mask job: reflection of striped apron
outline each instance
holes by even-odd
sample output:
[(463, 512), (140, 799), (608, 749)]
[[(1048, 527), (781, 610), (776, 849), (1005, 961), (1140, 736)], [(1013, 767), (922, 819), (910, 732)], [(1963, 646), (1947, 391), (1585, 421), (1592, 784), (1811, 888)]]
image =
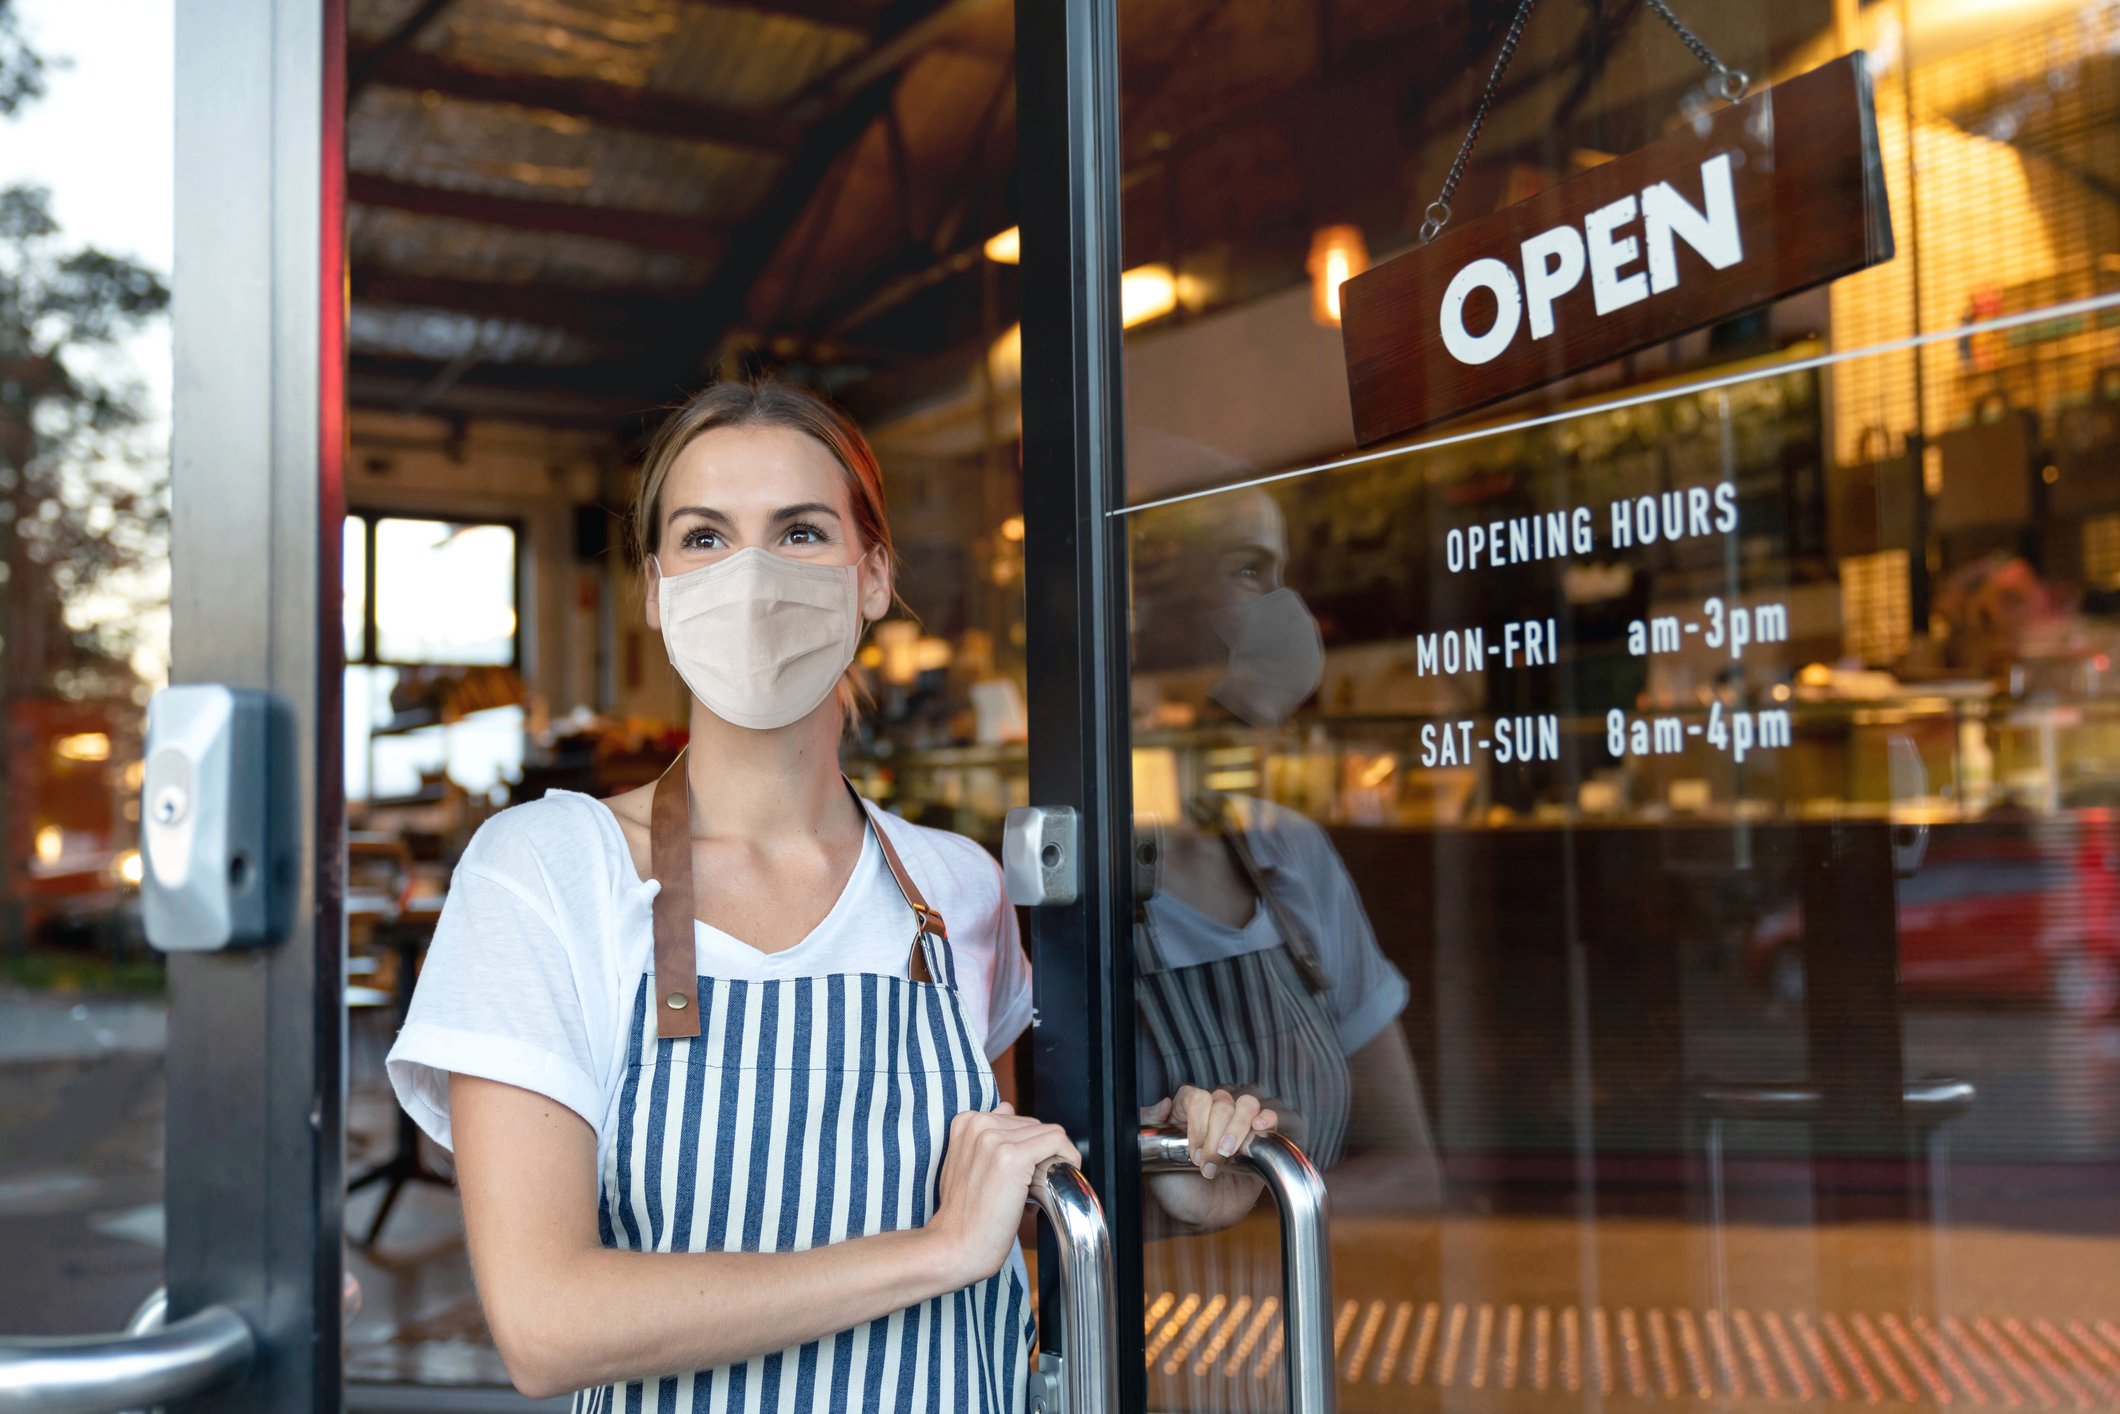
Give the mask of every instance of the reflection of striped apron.
[[(1227, 797), (1208, 794), (1194, 801), (1194, 818), (1220, 835), (1275, 926), (1280, 946), (1185, 966), (1167, 965), (1147, 905), (1138, 908), (1134, 928), (1141, 1038), (1159, 1054), (1170, 1087), (1249, 1088), (1295, 1109), (1305, 1122), (1304, 1151), (1323, 1169), (1336, 1161), (1344, 1145), (1351, 1099), (1349, 1072), (1313, 944), (1257, 860)], [(1255, 1216), (1228, 1232), (1154, 1242), (1145, 1253), (1144, 1272), (1149, 1309), (1149, 1407), (1156, 1409), (1263, 1411), (1284, 1408), (1278, 1252)]]
[[(892, 874), (919, 919), (909, 978), (847, 973), (766, 982), (695, 977), (688, 815), (680, 758), (657, 786), (653, 827), (657, 969), (636, 988), (628, 1057), (613, 1117), (616, 1137), (601, 1173), (600, 1232), (605, 1247), (644, 1251), (794, 1251), (926, 1223), (935, 1206), (944, 1140), (956, 1112), (994, 1107), (998, 1095), (981, 1043), (965, 1025), (943, 919), (927, 907), (882, 829), (869, 819)], [(576, 1394), (574, 1414), (669, 1414), (673, 1411), (964, 1410), (1011, 1414), (1021, 1409), (1033, 1332), (1024, 1270), (1018, 1254), (993, 1278), (830, 1337), (726, 1367), (606, 1386)]]
[(1315, 947), (1294, 914), (1277, 895), (1267, 870), (1259, 864), (1226, 796), (1204, 795), (1195, 802), (1195, 816), (1220, 836), (1274, 924), (1281, 946), (1187, 966), (1166, 965), (1147, 906), (1137, 909), (1135, 929), (1138, 1004), (1146, 1037), (1160, 1055), (1172, 1090), (1187, 1083), (1203, 1089), (1248, 1087), (1291, 1106), (1305, 1121), (1304, 1150), (1322, 1170), (1336, 1162), (1344, 1142), (1351, 1099), (1347, 1061), (1327, 999), (1327, 982), (1317, 962)]

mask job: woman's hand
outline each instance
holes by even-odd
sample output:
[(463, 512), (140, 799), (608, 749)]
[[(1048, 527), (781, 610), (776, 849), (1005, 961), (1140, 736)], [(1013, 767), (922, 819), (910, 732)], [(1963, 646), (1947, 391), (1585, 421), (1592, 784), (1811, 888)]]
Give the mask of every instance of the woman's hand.
[(1145, 1181), (1152, 1195), (1169, 1216), (1191, 1227), (1212, 1230), (1233, 1224), (1252, 1208), (1263, 1188), (1263, 1180), (1249, 1170), (1232, 1166), (1227, 1161), (1248, 1146), (1253, 1136), (1277, 1131), (1280, 1115), (1255, 1094), (1181, 1086), (1176, 1095), (1140, 1111), (1143, 1125), (1173, 1124), (1184, 1128), (1190, 1155), (1199, 1172), (1150, 1174)]
[(940, 1177), (937, 1209), (925, 1228), (941, 1246), (951, 1290), (991, 1277), (1003, 1267), (1016, 1239), (1032, 1182), (1041, 1163), (1055, 1158), (1080, 1166), (1081, 1156), (1062, 1128), (1017, 1114), (1005, 1101), (992, 1112), (962, 1111), (952, 1119)]

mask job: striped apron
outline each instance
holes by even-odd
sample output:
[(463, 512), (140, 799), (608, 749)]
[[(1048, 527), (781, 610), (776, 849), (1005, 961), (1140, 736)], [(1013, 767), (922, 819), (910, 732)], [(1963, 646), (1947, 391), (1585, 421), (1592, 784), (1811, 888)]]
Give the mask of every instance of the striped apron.
[[(656, 968), (635, 990), (628, 1056), (614, 1112), (615, 1136), (600, 1183), (600, 1236), (605, 1247), (642, 1251), (798, 1251), (863, 1235), (921, 1226), (934, 1210), (945, 1139), (954, 1114), (993, 1108), (999, 1096), (980, 1041), (965, 1024), (944, 923), (923, 899), (864, 801), (864, 817), (917, 921), (907, 978), (851, 973), (768, 981), (727, 980), (695, 975), (688, 807), (681, 756), (657, 785), (651, 836), (656, 877)], [(1029, 1351), (1035, 1339), (1025, 1272), (1019, 1252), (995, 1277), (828, 1337), (725, 1367), (583, 1390), (574, 1397), (573, 1414), (768, 1414), (850, 1409), (1014, 1414), (1022, 1408)]]
[(1351, 1097), (1347, 1060), (1327, 998), (1328, 985), (1302, 923), (1277, 895), (1266, 870), (1258, 862), (1226, 796), (1204, 793), (1194, 803), (1194, 817), (1220, 836), (1273, 922), (1281, 946), (1187, 966), (1167, 965), (1145, 899), (1136, 911), (1135, 936), (1138, 1005), (1144, 1039), (1160, 1055), (1171, 1090), (1189, 1084), (1203, 1089), (1247, 1087), (1291, 1106), (1306, 1121), (1305, 1151), (1322, 1170), (1336, 1163), (1345, 1141)]

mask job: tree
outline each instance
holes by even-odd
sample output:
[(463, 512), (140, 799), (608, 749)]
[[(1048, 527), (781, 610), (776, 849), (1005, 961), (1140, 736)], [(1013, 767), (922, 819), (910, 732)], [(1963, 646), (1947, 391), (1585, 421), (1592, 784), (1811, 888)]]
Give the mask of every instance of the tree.
[[(16, 883), (26, 862), (15, 814), (29, 804), (30, 782), (16, 782), (20, 753), (12, 738), (18, 703), (32, 696), (137, 702), (140, 680), (129, 660), (139, 641), (139, 572), (167, 561), (167, 458), (139, 445), (142, 391), (120, 351), (123, 339), (168, 308), (168, 292), (158, 275), (124, 258), (64, 242), (44, 189), (19, 185), (0, 188), (0, 722), (11, 738), (0, 754), (0, 947), (20, 947), (22, 911)], [(21, 35), (12, 0), (0, 0), (0, 119), (41, 96), (49, 65)]]
[(47, 62), (22, 39), (12, 0), (0, 0), (0, 117), (10, 116), (21, 106), (43, 95)]

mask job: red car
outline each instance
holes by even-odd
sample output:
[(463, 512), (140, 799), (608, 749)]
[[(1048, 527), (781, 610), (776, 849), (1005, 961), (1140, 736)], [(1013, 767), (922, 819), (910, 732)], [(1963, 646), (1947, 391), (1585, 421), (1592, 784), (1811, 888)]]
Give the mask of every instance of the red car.
[[(2023, 823), (1934, 826), (1921, 866), (1897, 884), (1899, 981), (1907, 996), (2042, 1001), (2071, 1016), (2101, 1017), (2120, 1012), (2120, 840), (2111, 811), (2094, 809)], [(1784, 1001), (1799, 1001), (1804, 991), (1801, 906), (1792, 903), (1761, 920), (1747, 943), (1747, 964), (1754, 978)]]

